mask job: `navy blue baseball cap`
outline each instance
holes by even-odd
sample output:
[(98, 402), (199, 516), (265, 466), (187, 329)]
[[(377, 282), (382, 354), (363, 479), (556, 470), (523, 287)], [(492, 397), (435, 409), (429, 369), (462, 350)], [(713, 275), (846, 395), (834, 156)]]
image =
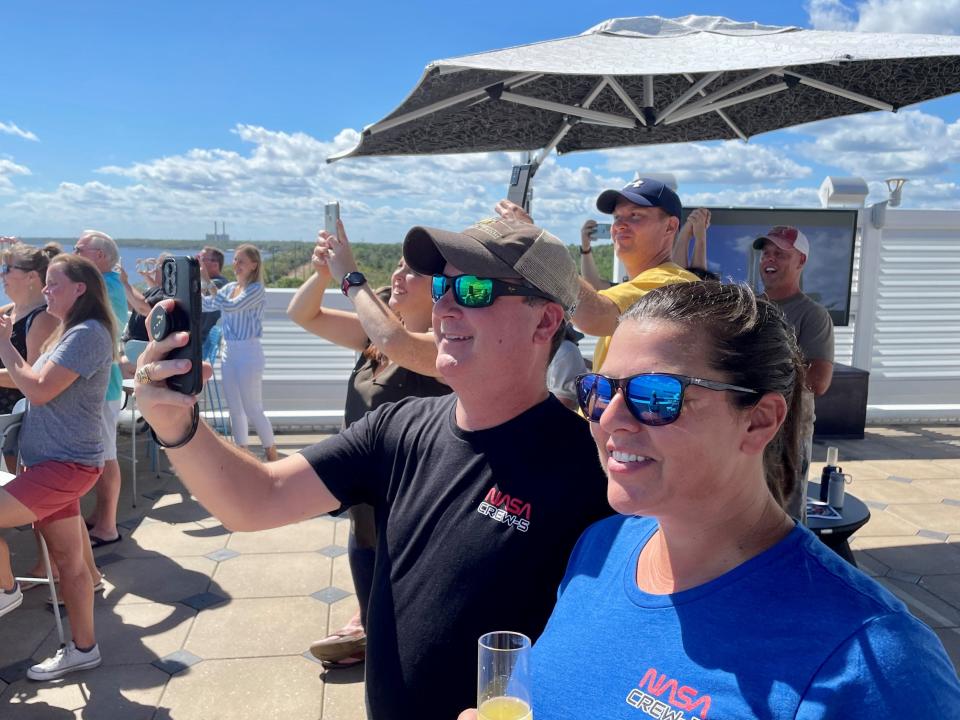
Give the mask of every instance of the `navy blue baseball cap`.
[(661, 208), (670, 215), (680, 219), (682, 210), (682, 205), (678, 196), (669, 186), (658, 180), (647, 178), (639, 178), (618, 190), (606, 190), (599, 195), (596, 204), (599, 211), (606, 214), (612, 214), (617, 203), (621, 198), (640, 206)]

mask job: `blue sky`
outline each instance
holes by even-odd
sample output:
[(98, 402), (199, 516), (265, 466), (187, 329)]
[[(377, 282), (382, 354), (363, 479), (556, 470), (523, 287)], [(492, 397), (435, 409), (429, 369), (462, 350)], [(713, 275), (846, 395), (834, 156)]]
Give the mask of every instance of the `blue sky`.
[[(494, 1), (479, 3), (419, 2), (312, 2), (24, 3), (2, 10), (6, 61), (0, 69), (4, 100), (0, 114), (0, 233), (27, 236), (70, 236), (94, 226), (119, 237), (201, 238), (215, 219), (226, 220), (232, 236), (243, 239), (310, 239), (317, 230), (325, 200), (339, 196), (354, 240), (396, 240), (415, 222), (458, 228), (487, 213), (503, 191), (514, 156), (499, 154), (322, 163), (325, 156), (353, 145), (358, 129), (383, 117), (400, 103), (430, 60), (575, 34), (609, 17), (656, 12), (649, 4), (596, 2), (521, 3)], [(904, 192), (904, 206), (957, 207), (960, 202), (960, 100), (954, 96), (894, 114), (877, 113), (754, 138), (750, 143), (707, 143), (571, 155), (549, 162), (538, 176), (538, 220), (572, 242), (599, 189), (628, 182), (639, 167), (676, 172), (686, 204), (816, 206), (816, 188), (826, 175), (862, 175), (880, 200), (881, 179), (897, 174), (912, 178)], [(810, 2), (689, 2), (671, 5), (668, 15), (718, 14), (741, 20), (816, 28), (955, 33), (960, 27), (960, 0), (814, 0)]]

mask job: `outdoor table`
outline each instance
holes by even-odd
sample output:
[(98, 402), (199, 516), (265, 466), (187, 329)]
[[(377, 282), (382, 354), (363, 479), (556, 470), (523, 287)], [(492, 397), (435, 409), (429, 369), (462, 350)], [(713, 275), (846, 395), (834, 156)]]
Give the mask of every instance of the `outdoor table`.
[[(850, 549), (848, 541), (851, 535), (866, 524), (870, 518), (870, 510), (861, 500), (847, 491), (844, 496), (844, 507), (838, 510), (843, 518), (834, 520), (812, 517), (807, 517), (807, 527), (819, 537), (821, 541), (854, 566), (858, 566)], [(813, 481), (807, 481), (807, 496), (813, 498), (820, 498), (820, 483)]]

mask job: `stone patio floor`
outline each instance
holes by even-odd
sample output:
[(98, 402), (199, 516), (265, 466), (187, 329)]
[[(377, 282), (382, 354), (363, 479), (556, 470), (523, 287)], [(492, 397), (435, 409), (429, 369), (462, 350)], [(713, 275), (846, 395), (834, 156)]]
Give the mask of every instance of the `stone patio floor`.
[[(129, 461), (121, 461), (125, 484), (120, 506), (123, 541), (97, 550), (107, 589), (96, 601), (96, 625), (104, 666), (46, 684), (25, 680), (24, 667), (55, 652), (57, 639), (45, 587), (28, 591), (22, 607), (0, 620), (0, 718), (54, 720), (65, 718), (143, 720), (314, 718), (345, 720), (364, 719), (362, 668), (326, 672), (306, 651), (310, 642), (345, 623), (356, 607), (346, 555), (347, 521), (320, 517), (294, 526), (257, 533), (230, 533), (193, 500), (173, 474), (151, 472), (144, 442), (139, 442), (137, 508), (131, 506)], [(852, 546), (860, 567), (883, 583), (936, 631), (956, 665), (960, 660), (960, 426), (868, 427), (865, 440), (829, 441), (840, 448), (840, 463), (855, 481), (847, 488), (870, 506), (873, 519), (853, 537)], [(34, 558), (32, 532), (22, 529), (5, 531), (17, 575), (26, 572)], [(282, 451), (291, 452), (317, 440), (318, 436), (278, 435)], [(827, 442), (816, 442), (814, 472), (824, 463)], [(130, 437), (120, 434), (120, 453), (129, 452)]]

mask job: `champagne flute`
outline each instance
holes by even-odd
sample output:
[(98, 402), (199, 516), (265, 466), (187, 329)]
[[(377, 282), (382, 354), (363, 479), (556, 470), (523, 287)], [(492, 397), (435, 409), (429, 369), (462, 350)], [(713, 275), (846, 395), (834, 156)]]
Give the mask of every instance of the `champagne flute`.
[(531, 639), (521, 633), (506, 631), (497, 631), (485, 634), (479, 638), (478, 665), (478, 710), (479, 720), (532, 720), (530, 667)]

